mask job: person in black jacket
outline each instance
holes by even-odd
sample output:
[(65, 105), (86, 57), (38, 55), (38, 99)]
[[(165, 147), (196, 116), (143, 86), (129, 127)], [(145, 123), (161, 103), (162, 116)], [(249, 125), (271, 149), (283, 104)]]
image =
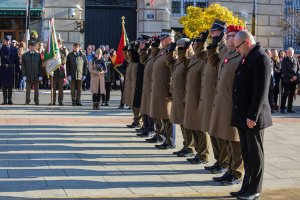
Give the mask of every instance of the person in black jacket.
[(268, 96), (271, 74), (270, 60), (260, 45), (255, 43), (253, 36), (247, 31), (241, 31), (235, 36), (234, 43), (237, 50), (243, 57), (243, 58), (235, 73), (232, 93), (233, 103), (231, 125), (238, 128), (240, 140), (242, 156), (244, 163), (245, 173), (242, 186), (240, 191), (231, 193), (232, 196), (238, 197), (238, 199), (248, 199), (246, 200), (258, 199), (262, 189), (262, 185), (264, 169), (264, 154), (263, 143), (264, 129), (272, 125), (272, 120), (270, 106), (268, 100)]
[(281, 67), (283, 86), (283, 93), (281, 101), (281, 113), (284, 114), (286, 113), (285, 109), (286, 107), (286, 101), (288, 97), (288, 104), (287, 111), (289, 113), (295, 113), (295, 112), (292, 108), (294, 96), (295, 94), (296, 86), (299, 81), (299, 63), (297, 59), (298, 58), (294, 58), (294, 49), (290, 47), (287, 50), (287, 57), (285, 57), (282, 61)]

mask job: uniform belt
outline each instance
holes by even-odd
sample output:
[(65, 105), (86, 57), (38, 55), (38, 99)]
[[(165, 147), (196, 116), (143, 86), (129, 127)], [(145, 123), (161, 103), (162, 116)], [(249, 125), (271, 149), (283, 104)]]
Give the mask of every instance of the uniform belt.
[(3, 64), (0, 66), (5, 67), (12, 67), (12, 65), (10, 64)]

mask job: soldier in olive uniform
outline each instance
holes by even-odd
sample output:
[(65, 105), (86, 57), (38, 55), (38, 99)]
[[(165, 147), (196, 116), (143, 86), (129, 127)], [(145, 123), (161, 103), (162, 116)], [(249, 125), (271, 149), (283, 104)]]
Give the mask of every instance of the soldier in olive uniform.
[(80, 46), (79, 42), (74, 44), (73, 52), (69, 53), (67, 57), (66, 68), (68, 79), (71, 83), (71, 91), (72, 105), (75, 106), (82, 106), (81, 99), (82, 81), (86, 79), (88, 67), (87, 69), (87, 59), (85, 55), (80, 51)]
[(30, 41), (29, 44), (29, 51), (22, 55), (22, 70), (23, 80), (26, 81), (26, 100), (25, 105), (29, 105), (30, 101), (31, 101), (30, 96), (30, 94), (32, 86), (34, 87), (34, 101), (36, 105), (39, 105), (39, 81), (42, 81), (42, 71), (41, 73), (42, 67), (42, 63), (40, 54), (35, 51), (36, 47), (36, 45), (34, 41)]
[(66, 62), (68, 53), (69, 53), (66, 47), (64, 47), (62, 43), (63, 41), (62, 39), (58, 39), (58, 45), (60, 52), (61, 60), (61, 64), (53, 73), (53, 77), (51, 77), (53, 86), (52, 85), (53, 91), (53, 98), (51, 103), (49, 104), (51, 105), (55, 105), (56, 99), (56, 91), (58, 88), (58, 102), (60, 106), (63, 106), (63, 90), (64, 80), (66, 76)]
[(161, 149), (175, 149), (175, 128), (170, 120), (171, 109), (172, 105), (172, 100), (170, 97), (171, 71), (172, 66), (175, 62), (175, 58), (173, 57), (173, 53), (176, 48), (175, 38), (175, 32), (172, 30), (163, 30), (161, 36), (161, 40), (162, 48), (156, 57), (153, 66), (153, 72), (152, 77), (153, 81), (152, 84), (152, 88), (150, 104), (150, 117), (154, 118), (161, 121), (163, 125), (161, 131), (160, 129), (159, 134), (165, 134), (165, 139), (164, 143), (160, 145), (156, 145), (156, 148)]
[[(241, 181), (243, 173), (243, 164), (240, 145), (240, 140), (237, 128), (231, 126), (232, 104), (232, 91), (234, 75), (237, 68), (243, 57), (236, 51), (234, 44), (234, 38), (237, 32), (244, 29), (243, 27), (239, 26), (229, 25), (226, 30), (226, 47), (223, 47), (228, 49), (224, 55), (220, 58), (216, 56), (213, 59), (213, 62), (217, 62), (218, 76), (214, 100), (213, 101), (213, 105), (209, 133), (211, 137), (216, 138), (213, 140), (222, 141), (217, 143), (220, 144), (225, 143), (225, 148), (221, 148), (220, 151), (225, 151), (220, 153), (220, 155), (228, 155), (229, 159), (229, 169), (223, 176), (219, 177), (214, 177), (213, 180), (220, 182), (224, 185), (228, 185), (239, 184)], [(219, 53), (215, 52), (216, 55)]]
[(13, 105), (12, 98), (12, 88), (14, 87), (15, 81), (15, 74), (18, 74), (20, 70), (19, 65), (19, 59), (17, 49), (11, 46), (11, 36), (5, 36), (4, 43), (0, 50), (1, 65), (0, 66), (0, 84), (2, 88), (3, 94), (3, 101), (2, 105), (9, 104), (9, 105)]

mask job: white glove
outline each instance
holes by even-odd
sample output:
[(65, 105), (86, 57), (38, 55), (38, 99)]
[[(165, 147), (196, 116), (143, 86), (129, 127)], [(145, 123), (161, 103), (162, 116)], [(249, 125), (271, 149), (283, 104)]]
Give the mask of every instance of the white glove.
[(86, 78), (86, 76), (83, 76), (82, 79), (83, 82)]
[(41, 76), (38, 78), (40, 82), (41, 80), (42, 82), (43, 78)]
[(121, 75), (120, 80), (123, 84), (124, 80), (124, 77), (122, 76)]
[(71, 75), (70, 75), (67, 77), (70, 82), (72, 79)]
[(22, 80), (23, 78), (23, 81), (26, 81), (26, 76), (23, 76)]

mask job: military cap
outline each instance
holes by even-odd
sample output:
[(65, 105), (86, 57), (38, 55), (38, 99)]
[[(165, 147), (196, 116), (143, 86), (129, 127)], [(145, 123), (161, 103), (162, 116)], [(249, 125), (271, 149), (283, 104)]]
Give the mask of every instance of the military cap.
[(4, 38), (5, 40), (10, 41), (12, 37), (11, 35), (6, 35)]
[(187, 43), (191, 41), (190, 40), (189, 38), (182, 38), (176, 41), (177, 46), (183, 46)]
[(137, 41), (139, 41), (143, 42), (148, 40), (152, 37), (145, 35), (141, 34), (138, 38)]
[(35, 46), (36, 45), (36, 41), (32, 40), (29, 40), (28, 42), (28, 46)]
[(225, 24), (227, 23), (219, 20), (215, 20), (211, 28), (211, 31), (217, 30), (224, 31), (225, 29)]
[(226, 33), (234, 32), (238, 32), (246, 29), (242, 26), (230, 25), (226, 28)]
[(175, 37), (175, 31), (171, 29), (162, 29), (162, 34), (161, 32), (160, 38), (163, 39), (167, 37)]

